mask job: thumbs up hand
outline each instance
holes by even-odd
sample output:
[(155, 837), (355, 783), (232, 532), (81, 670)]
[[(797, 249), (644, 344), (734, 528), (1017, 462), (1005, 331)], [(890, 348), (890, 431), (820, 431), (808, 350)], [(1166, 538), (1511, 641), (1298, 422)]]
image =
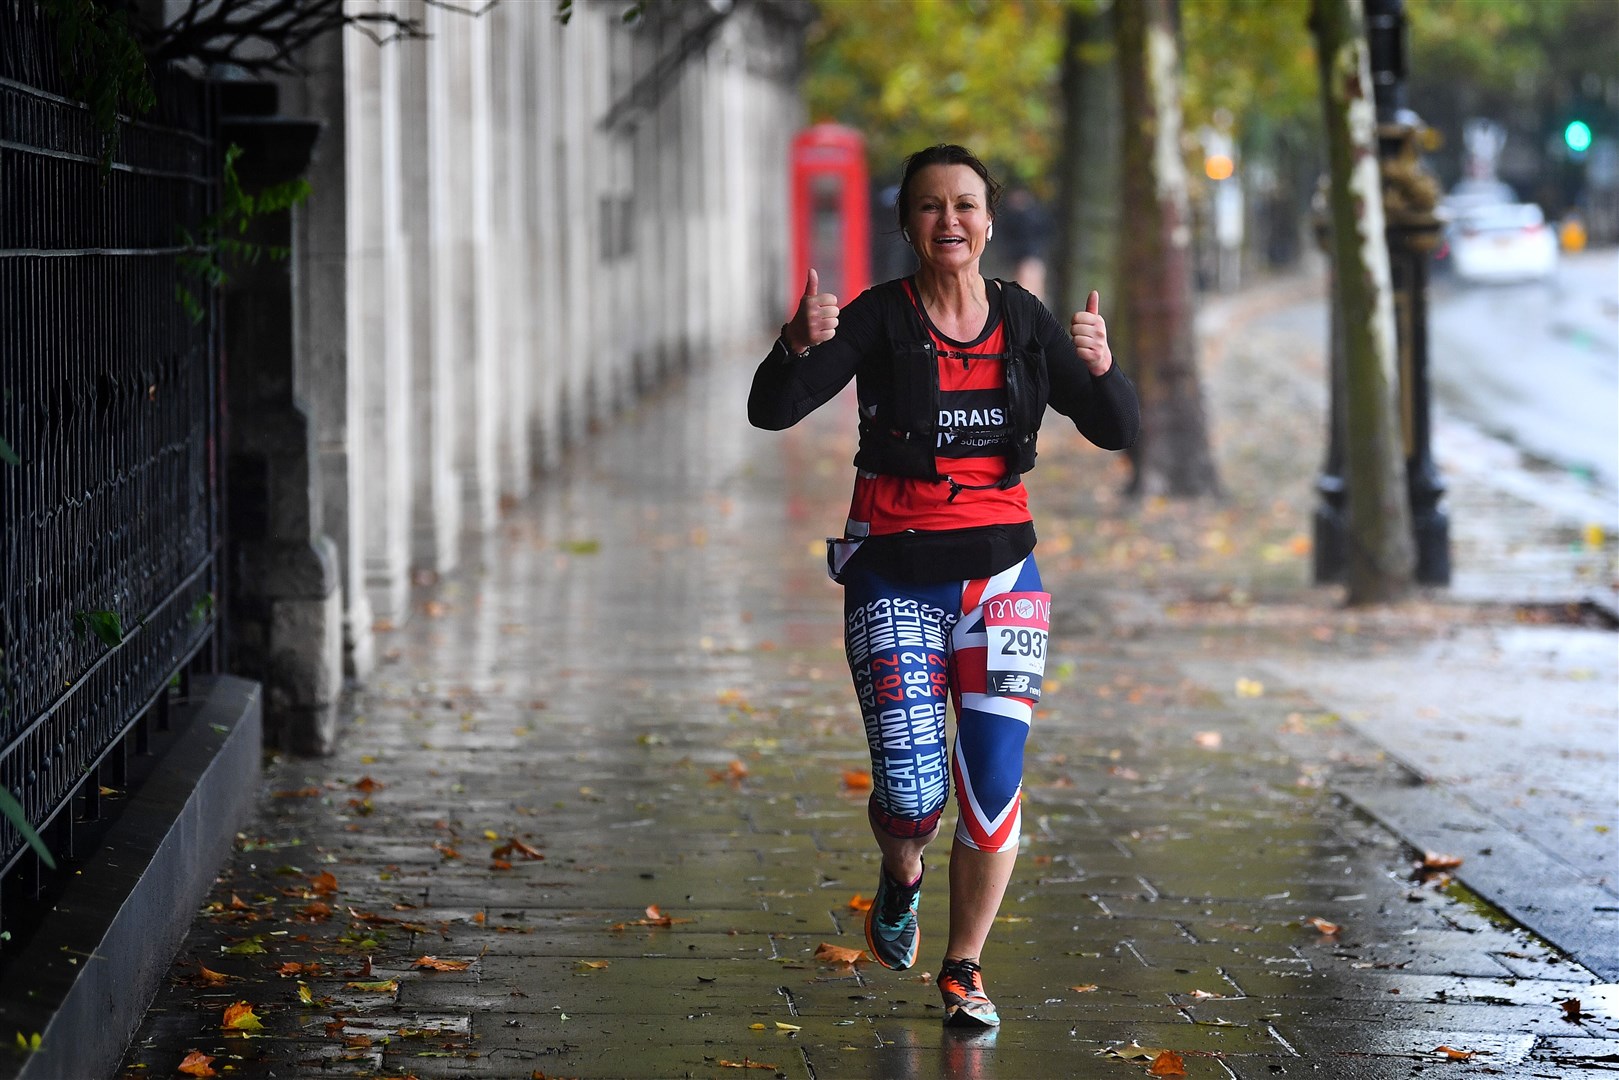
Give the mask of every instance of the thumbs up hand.
[(1094, 290), (1089, 294), (1084, 311), (1076, 312), (1072, 317), (1070, 330), (1076, 353), (1092, 374), (1098, 376), (1108, 371), (1112, 365), (1112, 357), (1107, 341), (1106, 325), (1099, 313), (1099, 293)]
[(803, 295), (796, 312), (784, 328), (783, 336), (786, 344), (795, 354), (831, 339), (835, 335), (839, 312), (837, 296), (820, 292), (817, 270), (810, 268), (808, 274)]

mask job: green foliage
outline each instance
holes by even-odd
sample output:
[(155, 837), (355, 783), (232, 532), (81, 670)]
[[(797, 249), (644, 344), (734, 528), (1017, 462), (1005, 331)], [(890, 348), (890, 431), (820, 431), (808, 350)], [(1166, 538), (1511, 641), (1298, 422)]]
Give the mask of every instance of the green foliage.
[(76, 635), (82, 637), (86, 634), (92, 634), (111, 648), (121, 644), (125, 635), (119, 614), (113, 610), (77, 611), (73, 616)]
[(1023, 181), (1045, 197), (1053, 194), (1051, 163), (1060, 115), (1059, 74), (1062, 39), (1062, 7), (1037, 0), (875, 0), (861, 3), (817, 0), (819, 19), (809, 30), (805, 94), (812, 120), (842, 122), (862, 131), (873, 175), (896, 179), (904, 155), (937, 142), (964, 144), (1004, 174), (1001, 179)]
[(266, 257), (279, 261), (290, 257), (290, 249), (283, 246), (265, 245), (243, 239), (256, 217), (285, 211), (305, 201), (312, 190), (307, 180), (301, 177), (270, 186), (255, 194), (243, 189), (234, 164), (243, 152), (239, 145), (231, 144), (226, 150), (221, 179), (222, 201), (220, 209), (206, 219), (198, 233), (181, 228), (181, 240), (190, 251), (177, 259), (186, 278), (176, 283), (177, 298), (195, 323), (205, 318), (206, 310), (190, 283), (197, 283), (205, 290), (220, 287), (229, 278), (223, 263), (226, 258), (253, 265)]
[(147, 60), (130, 25), (128, 11), (97, 0), (38, 0), (41, 8), (56, 26), (58, 59), (63, 77), (69, 82), (74, 97), (88, 104), (96, 131), (102, 136), (101, 158), (104, 172), (110, 170), (117, 134), (118, 115), (137, 115), (149, 111), (157, 101)]
[(1265, 0), (1180, 0), (1184, 63), (1183, 106), (1186, 130), (1192, 132), (1214, 123), (1215, 114), (1223, 111), (1231, 117), (1239, 138), (1255, 129), (1266, 130), (1293, 125), (1319, 126), (1316, 64), (1313, 44), (1306, 23), (1307, 3), (1276, 3)]
[(0, 785), (0, 815), (10, 822), (43, 862), (52, 870), (56, 869), (55, 861), (50, 851), (29, 823), (21, 805), (9, 790)]
[(1555, 84), (1574, 84), (1587, 74), (1612, 77), (1615, 45), (1619, 38), (1619, 7), (1608, 0), (1415, 0), (1407, 4), (1413, 79), (1436, 87), (1466, 83), (1482, 104), (1534, 100)]

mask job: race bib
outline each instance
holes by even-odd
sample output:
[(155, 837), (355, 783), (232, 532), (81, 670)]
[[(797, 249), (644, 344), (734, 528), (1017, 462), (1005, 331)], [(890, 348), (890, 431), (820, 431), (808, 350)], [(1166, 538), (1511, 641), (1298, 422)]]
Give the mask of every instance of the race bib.
[(1050, 594), (1043, 592), (1010, 592), (983, 602), (987, 638), (986, 691), (990, 695), (1023, 697), (1035, 700), (1040, 699), (1048, 641), (1050, 614)]

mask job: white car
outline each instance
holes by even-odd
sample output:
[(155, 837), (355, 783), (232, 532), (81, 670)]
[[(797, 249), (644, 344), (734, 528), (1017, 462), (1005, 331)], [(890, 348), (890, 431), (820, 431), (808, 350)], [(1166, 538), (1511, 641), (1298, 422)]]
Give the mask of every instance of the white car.
[(1458, 215), (1447, 231), (1450, 261), (1458, 278), (1465, 281), (1488, 282), (1535, 280), (1546, 278), (1555, 272), (1558, 261), (1558, 242), (1555, 230), (1548, 226), (1540, 206), (1527, 203), (1509, 203), (1474, 207)]

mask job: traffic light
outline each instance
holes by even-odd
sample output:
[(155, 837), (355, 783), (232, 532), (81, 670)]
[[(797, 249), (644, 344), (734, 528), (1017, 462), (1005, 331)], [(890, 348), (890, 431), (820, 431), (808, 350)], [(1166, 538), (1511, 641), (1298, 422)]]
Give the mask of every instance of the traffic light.
[(1568, 123), (1563, 132), (1563, 139), (1569, 150), (1576, 154), (1582, 153), (1591, 147), (1592, 140), (1592, 133), (1588, 124), (1584, 120), (1575, 119)]

